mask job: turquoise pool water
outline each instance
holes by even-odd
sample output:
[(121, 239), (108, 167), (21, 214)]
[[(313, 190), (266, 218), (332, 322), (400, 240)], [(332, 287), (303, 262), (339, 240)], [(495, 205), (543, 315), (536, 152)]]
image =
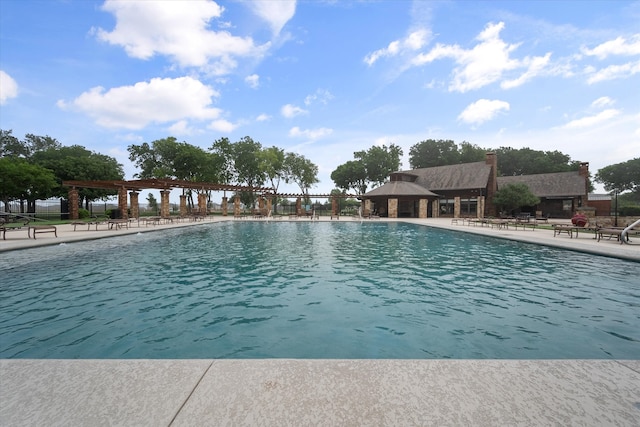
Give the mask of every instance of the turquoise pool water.
[(344, 221), (339, 223), (285, 222), (227, 222), (5, 253), (0, 258), (0, 358), (526, 358), (640, 358), (640, 263), (402, 223)]

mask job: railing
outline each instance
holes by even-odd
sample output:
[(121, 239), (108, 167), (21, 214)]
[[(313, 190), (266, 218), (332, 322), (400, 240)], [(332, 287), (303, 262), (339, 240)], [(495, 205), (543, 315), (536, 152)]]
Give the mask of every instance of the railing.
[(632, 224), (624, 229), (621, 234), (620, 237), (622, 243), (628, 243), (627, 240), (627, 236), (629, 231), (635, 227), (640, 225), (640, 219), (639, 219)]

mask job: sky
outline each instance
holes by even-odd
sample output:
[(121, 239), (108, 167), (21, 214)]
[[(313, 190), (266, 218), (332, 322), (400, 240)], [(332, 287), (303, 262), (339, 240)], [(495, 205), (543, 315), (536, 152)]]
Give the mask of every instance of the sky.
[[(508, 147), (561, 152), (575, 160), (589, 162), (592, 176), (602, 167), (640, 157), (640, 1), (428, 1), (422, 0), (196, 1), (0, 0), (0, 128), (21, 139), (28, 133), (54, 137), (65, 146), (76, 145), (116, 158), (123, 166), (128, 180), (138, 171), (128, 158), (128, 146), (170, 137), (207, 149), (222, 136), (233, 142), (247, 136), (267, 147), (274, 146), (305, 156), (319, 167), (319, 182), (310, 193), (327, 194), (335, 187), (330, 172), (353, 158), (353, 152), (391, 143), (403, 148), (402, 169), (409, 169), (409, 148), (426, 139), (464, 141), (486, 148)], [(300, 192), (294, 185), (281, 185), (280, 192)]]

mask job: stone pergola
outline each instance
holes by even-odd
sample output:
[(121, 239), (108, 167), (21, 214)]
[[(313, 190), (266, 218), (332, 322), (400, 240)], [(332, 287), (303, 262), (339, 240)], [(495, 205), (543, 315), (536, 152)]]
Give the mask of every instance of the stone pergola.
[[(224, 184), (207, 183), (168, 179), (144, 179), (140, 180), (69, 181), (63, 181), (62, 185), (69, 188), (68, 196), (69, 200), (70, 219), (74, 220), (79, 218), (79, 197), (78, 188), (110, 189), (118, 191), (118, 208), (124, 218), (132, 217), (139, 218), (139, 202), (138, 197), (141, 190), (148, 189), (156, 189), (160, 191), (160, 215), (167, 218), (170, 214), (169, 197), (171, 190), (177, 188), (195, 190), (198, 194), (198, 214), (206, 215), (207, 209), (207, 197), (205, 191), (213, 191), (250, 192), (266, 194), (272, 190), (266, 187), (254, 187)], [(186, 195), (180, 195), (180, 215), (187, 215)], [(222, 199), (222, 212), (226, 217), (228, 208), (228, 199), (225, 195)], [(234, 203), (234, 212), (240, 212), (240, 197), (236, 195)]]

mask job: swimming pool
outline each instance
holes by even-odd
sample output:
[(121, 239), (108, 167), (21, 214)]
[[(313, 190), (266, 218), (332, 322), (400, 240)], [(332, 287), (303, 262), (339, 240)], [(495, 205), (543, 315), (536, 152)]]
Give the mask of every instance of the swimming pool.
[(541, 359), (558, 358), (638, 358), (640, 354), (640, 264), (627, 261), (403, 223), (367, 222), (226, 222), (4, 253), (0, 262), (0, 356), (4, 358), (514, 358)]

